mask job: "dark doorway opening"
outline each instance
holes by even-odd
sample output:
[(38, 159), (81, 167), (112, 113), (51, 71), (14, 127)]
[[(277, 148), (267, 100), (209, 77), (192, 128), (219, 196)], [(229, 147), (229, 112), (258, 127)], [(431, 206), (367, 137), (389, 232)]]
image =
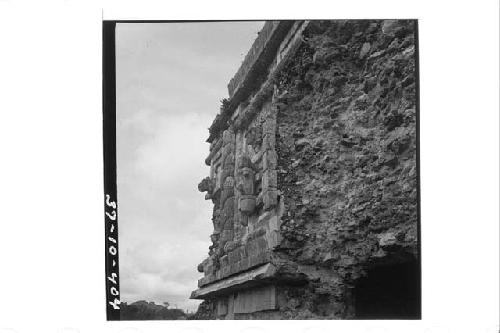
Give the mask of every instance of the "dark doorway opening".
[(379, 267), (369, 270), (367, 276), (359, 279), (354, 290), (355, 319), (421, 319), (421, 312), (420, 273), (418, 264), (416, 260), (405, 263)]

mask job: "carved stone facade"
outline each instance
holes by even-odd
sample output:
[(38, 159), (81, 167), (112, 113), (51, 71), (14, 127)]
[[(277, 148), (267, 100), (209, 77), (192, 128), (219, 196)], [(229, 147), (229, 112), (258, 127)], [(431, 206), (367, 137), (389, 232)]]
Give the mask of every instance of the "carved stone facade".
[[(416, 121), (414, 21), (270, 21), (265, 24), (239, 70), (229, 84), (229, 97), (210, 128), (210, 153), (205, 162), (210, 166), (210, 176), (202, 180), (198, 188), (214, 203), (212, 244), (207, 258), (197, 267), (203, 275), (191, 297), (205, 300), (199, 311), (199, 318), (243, 319), (356, 318), (374, 312), (364, 298), (370, 293), (370, 282), (363, 282), (373, 269), (405, 265), (418, 280), (419, 249), (417, 231)], [(402, 297), (407, 308), (401, 315), (418, 316), (418, 287), (411, 278), (406, 282), (413, 293)], [(392, 304), (386, 305), (393, 310), (399, 306)]]

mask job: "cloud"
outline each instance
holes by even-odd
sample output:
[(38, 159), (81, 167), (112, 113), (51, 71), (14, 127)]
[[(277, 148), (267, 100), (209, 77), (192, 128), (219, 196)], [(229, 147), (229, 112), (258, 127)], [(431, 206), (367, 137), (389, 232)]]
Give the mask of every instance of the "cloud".
[(202, 276), (195, 268), (207, 255), (210, 235), (213, 230), (211, 219), (212, 204), (204, 199), (197, 189), (198, 182), (210, 173), (204, 162), (210, 148), (205, 141), (208, 135), (208, 128), (219, 109), (220, 100), (227, 95), (227, 83), (236, 71), (262, 26), (263, 22), (159, 24), (117, 24), (117, 172), (121, 300), (129, 302), (140, 300), (160, 302), (167, 301), (185, 309), (196, 310), (199, 301), (189, 299), (189, 295), (197, 286), (197, 279)]
[(184, 114), (173, 114), (167, 117), (158, 116), (155, 111), (145, 110), (139, 112), (123, 124), (124, 128), (136, 138), (127, 137), (126, 141), (141, 142), (131, 150), (119, 144), (120, 155), (118, 159), (118, 209), (120, 228), (120, 258), (122, 294), (124, 298), (134, 300), (133, 298), (173, 302), (164, 298), (168, 295), (181, 306), (188, 307), (194, 306), (187, 299), (191, 290), (196, 289), (196, 281), (199, 276), (195, 266), (206, 256), (211, 230), (210, 202), (204, 201), (202, 194), (197, 191), (197, 184), (208, 172), (208, 168), (203, 163), (203, 157), (207, 152), (207, 146), (204, 142), (208, 117), (190, 113)]

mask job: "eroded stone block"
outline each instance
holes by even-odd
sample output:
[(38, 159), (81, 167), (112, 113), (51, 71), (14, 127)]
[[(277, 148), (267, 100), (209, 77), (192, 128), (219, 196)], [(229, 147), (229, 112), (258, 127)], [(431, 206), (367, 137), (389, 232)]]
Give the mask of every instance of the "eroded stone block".
[(229, 155), (234, 152), (235, 148), (235, 147), (234, 143), (230, 143), (225, 145), (224, 146), (222, 149), (222, 155), (225, 156)]
[(266, 134), (263, 139), (262, 149), (265, 151), (270, 150), (274, 150), (276, 145), (276, 138), (274, 134)]
[(264, 172), (262, 179), (262, 187), (263, 191), (273, 190), (277, 188), (277, 172), (278, 171), (269, 169)]
[(235, 263), (234, 266), (234, 273), (237, 273), (241, 271), (241, 266), (240, 261), (239, 261)]
[(222, 298), (217, 301), (217, 315), (220, 316), (226, 315), (228, 311), (228, 305), (227, 298)]
[(275, 151), (276, 150), (268, 150), (264, 152), (263, 157), (263, 170), (274, 169), (276, 169), (277, 165), (277, 155)]
[(270, 217), (269, 220), (268, 224), (270, 232), (271, 231), (279, 231), (278, 217), (275, 215), (274, 215)]
[(264, 122), (262, 127), (262, 131), (264, 135), (269, 135), (267, 134), (274, 135), (276, 132), (276, 120), (274, 119), (269, 119)]
[(248, 257), (251, 257), (257, 255), (258, 251), (257, 246), (257, 242), (256, 244), (255, 240), (251, 240), (247, 242), (246, 247), (246, 251), (248, 255)]
[(269, 248), (272, 249), (279, 245), (280, 241), (281, 241), (280, 234), (278, 230), (271, 230), (273, 231), (269, 231), (267, 235), (267, 239)]
[(263, 252), (266, 252), (268, 249), (268, 243), (265, 237), (266, 236), (263, 236), (256, 239), (258, 255), (259, 254)]
[(226, 265), (222, 267), (222, 276), (225, 277), (230, 275), (230, 266), (231, 265), (227, 264)]
[(223, 143), (225, 144), (229, 144), (234, 142), (235, 140), (235, 133), (232, 131), (228, 129), (223, 132)]
[(228, 255), (225, 255), (220, 258), (220, 263), (221, 267), (227, 266), (229, 264), (229, 260)]
[(251, 256), (249, 259), (249, 267), (253, 267), (267, 263), (268, 263), (270, 258), (268, 250), (264, 252), (261, 252), (254, 256)]
[(242, 213), (248, 214), (252, 213), (255, 209), (256, 205), (256, 196), (254, 195), (241, 195), (239, 199), (239, 208)]
[(274, 286), (266, 286), (243, 291), (234, 294), (234, 299), (233, 303), (234, 309), (234, 313), (250, 313), (259, 311), (272, 310), (276, 309), (276, 290)]
[(277, 190), (269, 190), (264, 192), (262, 198), (263, 196), (264, 209), (268, 210), (276, 206), (277, 202), (277, 194), (278, 194)]
[(233, 231), (230, 229), (229, 228), (232, 228), (232, 224), (230, 224), (228, 223), (228, 229), (223, 230), (222, 232), (221, 243), (225, 243), (227, 241), (232, 239), (233, 237)]
[(241, 270), (245, 270), (249, 268), (249, 260), (248, 256), (246, 257), (242, 259), (241, 258), (240, 264), (240, 268)]
[(228, 261), (230, 265), (231, 265), (235, 264), (238, 260), (237, 256), (235, 251), (232, 251), (228, 253)]

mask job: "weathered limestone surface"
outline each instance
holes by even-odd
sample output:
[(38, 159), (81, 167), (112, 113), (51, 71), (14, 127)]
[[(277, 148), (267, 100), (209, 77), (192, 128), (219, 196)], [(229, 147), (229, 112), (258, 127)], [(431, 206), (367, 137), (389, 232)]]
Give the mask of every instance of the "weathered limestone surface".
[(212, 245), (208, 257), (197, 268), (204, 273), (191, 297), (204, 299), (196, 317), (202, 319), (273, 319), (352, 318), (366, 306), (356, 286), (375, 268), (419, 261), (417, 190), (417, 137), (415, 46), (415, 22), (398, 20), (356, 21), (304, 21), (268, 22), (229, 87), (231, 100), (225, 101), (210, 131), (211, 151), (206, 161), (211, 167), (210, 175), (198, 186), (214, 204)]

